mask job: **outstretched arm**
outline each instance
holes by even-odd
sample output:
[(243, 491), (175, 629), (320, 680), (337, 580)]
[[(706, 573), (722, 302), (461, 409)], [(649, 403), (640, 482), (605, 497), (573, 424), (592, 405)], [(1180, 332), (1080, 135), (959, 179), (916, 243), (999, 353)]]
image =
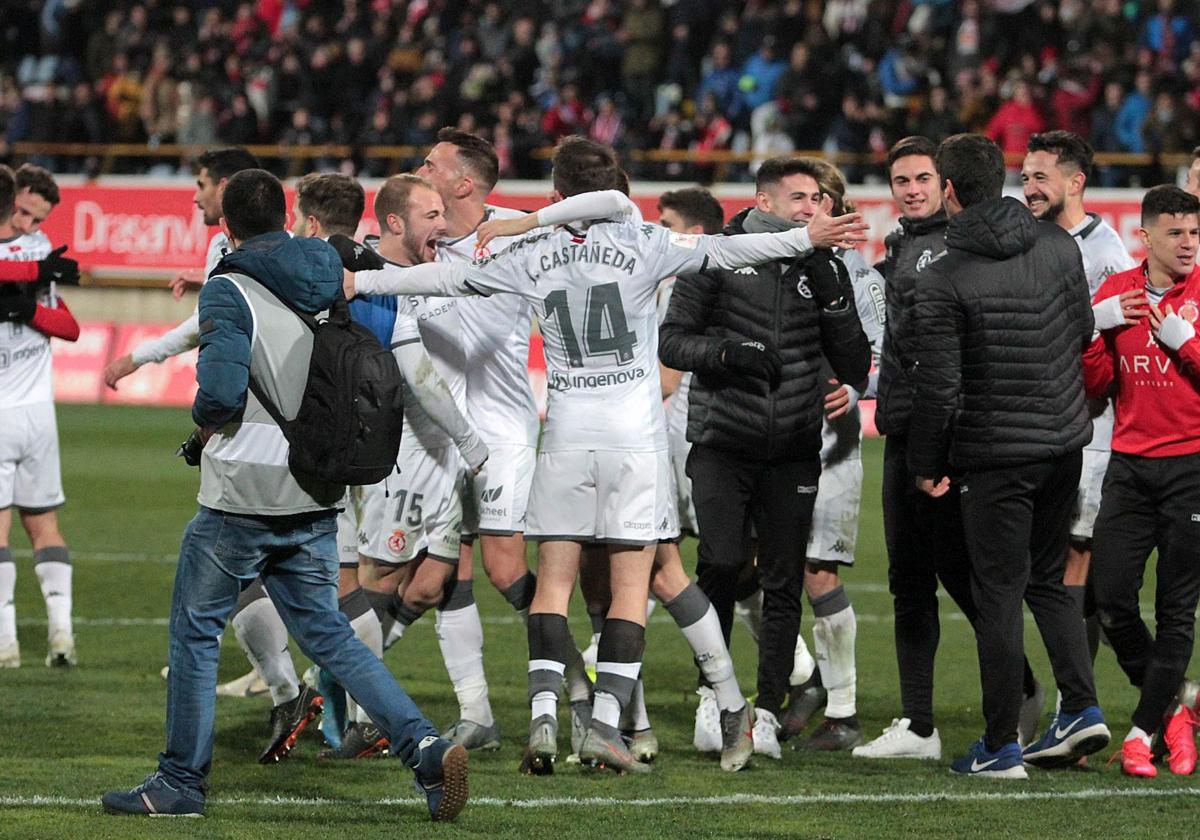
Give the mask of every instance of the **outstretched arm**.
[(488, 449), (467, 420), (459, 410), (447, 385), (434, 366), (427, 352), (419, 339), (393, 345), (392, 351), (406, 383), (420, 407), (430, 419), (453, 439), (461, 454), (473, 471), (477, 471), (488, 458)]

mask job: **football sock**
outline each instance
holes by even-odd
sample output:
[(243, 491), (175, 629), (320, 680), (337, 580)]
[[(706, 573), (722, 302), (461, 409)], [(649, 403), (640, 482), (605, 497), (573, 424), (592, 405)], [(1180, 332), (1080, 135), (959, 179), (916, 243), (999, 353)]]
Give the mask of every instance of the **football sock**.
[(406, 604), (398, 594), (392, 596), (389, 612), (395, 619), (388, 633), (385, 637), (384, 650), (388, 649), (402, 638), (408, 628), (419, 618), (424, 614), (425, 610)]
[[(345, 614), (357, 638), (365, 644), (375, 656), (382, 658), (383, 648), (382, 628), (375, 611), (372, 606), (365, 590), (360, 587), (339, 599), (339, 610)], [(347, 719), (360, 723), (367, 723), (371, 720), (364, 710), (348, 696), (347, 701)]]
[(557, 716), (558, 692), (563, 680), (569, 650), (574, 648), (565, 616), (552, 613), (538, 613), (528, 615), (527, 632), (530, 659), (528, 666), (528, 694), (531, 704), (531, 717), (535, 719), (543, 715)]
[(822, 681), (827, 691), (826, 717), (838, 719), (850, 718), (856, 714), (856, 671), (855, 658), (856, 618), (843, 586), (839, 585), (834, 589), (810, 601), (814, 614), (813, 635), (817, 662), (822, 674)]
[(389, 635), (395, 620), (390, 611), (392, 602), (392, 593), (381, 592), (364, 588), (363, 591), (381, 627), (381, 634), (385, 640)]
[(69, 634), (72, 632), (72, 568), (68, 549), (64, 546), (51, 546), (34, 551), (34, 569), (40, 585), (46, 607), (48, 623), (48, 635), (52, 636), (57, 632), (64, 631)]
[(817, 667), (816, 661), (811, 654), (802, 633), (797, 633), (796, 645), (794, 655), (793, 669), (789, 679), (789, 686), (801, 686), (809, 681)]
[(587, 673), (585, 664), (579, 651), (576, 647), (568, 632), (567, 636), (568, 648), (565, 652), (565, 661), (566, 667), (564, 675), (569, 703), (581, 702), (586, 702), (592, 700), (592, 683)]
[(758, 590), (748, 597), (737, 601), (735, 605), (735, 615), (745, 624), (756, 644), (760, 639), (762, 625), (762, 590)]
[(259, 577), (242, 592), (230, 622), (233, 626), (236, 638), (250, 662), (268, 685), (273, 704), (278, 705), (292, 700), (299, 694), (299, 683), (288, 645), (288, 633), (280, 615), (268, 596)]
[(526, 572), (526, 574), (501, 593), (505, 599), (523, 618), (527, 619), (529, 608), (532, 602), (536, 588), (536, 575), (531, 572)]
[(647, 607), (646, 611), (647, 621), (654, 611), (658, 603), (657, 599), (650, 595), (647, 600)]
[(641, 661), (645, 644), (645, 627), (624, 619), (606, 619), (599, 644), (597, 667), (597, 680), (593, 704), (593, 722), (602, 723), (615, 728), (619, 727), (622, 710), (629, 704), (641, 667)]
[(695, 582), (691, 582), (673, 599), (665, 604), (666, 609), (680, 628), (692, 649), (696, 660), (707, 683), (713, 688), (719, 708), (723, 710), (737, 710), (742, 708), (745, 702), (734, 672), (732, 660), (725, 642), (720, 623), (714, 608), (707, 597)]
[(488, 688), (483, 665), (483, 630), (471, 580), (453, 581), (448, 594), (436, 613), (435, 629), (445, 665), (459, 703), (461, 719), (472, 721), (486, 727), (495, 723), (488, 696)]
[(1123, 741), (1128, 741), (1136, 739), (1140, 739), (1148, 748), (1151, 743), (1151, 735), (1144, 730), (1136, 726), (1133, 726)]
[(0, 639), (16, 638), (16, 626), (14, 597), (16, 573), (16, 566), (11, 551), (8, 547), (2, 547), (0, 551)]
[(620, 719), (620, 728), (624, 733), (629, 731), (636, 732), (652, 728), (649, 720), (644, 698), (644, 683), (640, 676), (636, 681), (629, 703), (624, 709)]

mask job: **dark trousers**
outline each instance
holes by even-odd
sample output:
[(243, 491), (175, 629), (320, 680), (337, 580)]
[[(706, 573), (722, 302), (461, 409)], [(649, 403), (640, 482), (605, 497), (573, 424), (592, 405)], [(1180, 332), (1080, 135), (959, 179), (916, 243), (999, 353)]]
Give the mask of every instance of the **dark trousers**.
[(687, 463), (700, 533), (698, 556), (698, 584), (715, 606), (727, 643), (732, 625), (738, 576), (747, 554), (748, 524), (753, 520), (758, 538), (758, 570), (763, 596), (763, 620), (759, 646), (758, 691), (757, 706), (777, 715), (786, 696), (801, 616), (804, 562), (820, 470), (819, 454), (804, 460), (768, 463), (749, 461), (714, 448), (698, 445), (692, 447)]
[[(1192, 653), (1197, 602), (1200, 592), (1200, 455), (1147, 458), (1113, 452), (1105, 478), (1101, 505), (1094, 530), (1091, 574), (1100, 621), (1121, 666), (1133, 684), (1141, 688), (1141, 697), (1132, 718), (1133, 724), (1152, 734), (1171, 706)], [(1155, 602), (1156, 631), (1152, 637), (1140, 615), (1139, 598), (1147, 558), (1156, 546), (1158, 550)]]
[(1080, 451), (1047, 461), (1001, 469), (975, 471), (962, 476), (958, 489), (978, 619), (975, 626), (981, 675), (987, 746), (992, 750), (1016, 740), (1022, 691), (1023, 627), (1023, 601), (1028, 605), (1038, 625), (1062, 698), (1062, 712), (1071, 715), (1097, 703), (1084, 623), (1080, 619), (1078, 606), (1063, 584), (1070, 523), (1081, 467)]
[(970, 572), (959, 503), (955, 491), (935, 500), (917, 489), (906, 462), (907, 443), (904, 437), (888, 436), (885, 443), (882, 489), (883, 520), (888, 558), (888, 581), (894, 604), (894, 632), (903, 716), (909, 718), (919, 733), (933, 728), (933, 684), (935, 655), (940, 639), (939, 607), (937, 597), (938, 579), (969, 621), (975, 623), (976, 611), (971, 591)]

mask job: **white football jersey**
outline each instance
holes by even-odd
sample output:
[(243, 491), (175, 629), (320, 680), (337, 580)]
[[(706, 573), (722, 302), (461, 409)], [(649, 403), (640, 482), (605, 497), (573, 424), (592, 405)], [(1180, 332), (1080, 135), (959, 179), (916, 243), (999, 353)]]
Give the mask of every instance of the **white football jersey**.
[[(465, 354), (466, 401), (469, 419), (479, 435), (489, 446), (506, 445), (536, 446), (539, 427), (539, 418), (528, 375), (529, 340), (532, 327), (532, 307), (529, 301), (517, 295), (497, 295), (490, 297), (466, 297), (458, 301), (460, 327)], [(480, 252), (475, 246), (476, 235), (474, 231), (457, 239), (440, 241), (437, 261), (469, 263), (502, 251), (522, 237), (498, 237)], [(527, 214), (507, 208), (487, 206), (487, 219), (517, 218)]]
[[(12, 322), (0, 322), (0, 404), (6, 408), (54, 401), (51, 361), (51, 346), (49, 337), (29, 325)], [(48, 256), (52, 249), (49, 239), (40, 231), (0, 241), (0, 259), (8, 261), (38, 261)], [(47, 289), (38, 300), (43, 304), (52, 305), (52, 300)]]
[[(437, 371), (448, 387), (460, 412), (466, 415), (466, 355), (463, 347), (459, 314), (460, 302), (457, 298), (398, 295), (396, 323), (393, 329), (392, 346), (406, 342), (412, 338), (411, 324), (417, 324), (419, 336)], [(411, 390), (406, 388), (401, 448), (430, 450), (454, 445), (453, 439), (433, 421), (419, 404)], [(370, 236), (364, 241), (369, 247), (377, 248), (378, 237)]]
[[(1080, 249), (1090, 294), (1094, 296), (1105, 280), (1113, 274), (1134, 268), (1137, 264), (1127, 251), (1117, 232), (1097, 215), (1089, 213), (1081, 223), (1068, 231), (1074, 238)], [(1093, 418), (1093, 436), (1086, 448), (1099, 451), (1110, 450), (1114, 419), (1112, 406), (1110, 402), (1102, 414)]]
[(539, 317), (545, 346), (549, 401), (541, 445), (542, 452), (592, 450), (652, 451), (666, 449), (667, 442), (657, 357), (658, 326), (655, 294), (661, 278), (702, 270), (707, 261), (706, 241), (697, 236), (675, 234), (657, 225), (603, 222), (580, 231), (567, 226), (519, 241), (500, 254), (476, 262), (466, 268), (465, 283), (478, 293), (517, 292), (532, 303)]
[[(877, 368), (881, 352), (886, 320), (886, 308), (883, 276), (870, 265), (858, 250), (838, 250), (837, 254), (847, 268), (853, 286), (856, 307), (863, 330), (871, 346), (873, 362)], [(852, 410), (832, 421), (823, 418), (821, 459), (824, 468), (850, 457), (857, 457), (862, 437), (860, 414), (857, 405)], [(822, 365), (827, 379), (833, 376), (832, 369), (826, 363)], [(873, 397), (872, 388), (868, 387), (868, 395)]]
[(1128, 270), (1136, 266), (1136, 262), (1129, 254), (1116, 231), (1099, 216), (1089, 213), (1081, 223), (1068, 231), (1075, 239), (1080, 249), (1089, 286), (1089, 294), (1094, 295), (1105, 280), (1113, 274)]

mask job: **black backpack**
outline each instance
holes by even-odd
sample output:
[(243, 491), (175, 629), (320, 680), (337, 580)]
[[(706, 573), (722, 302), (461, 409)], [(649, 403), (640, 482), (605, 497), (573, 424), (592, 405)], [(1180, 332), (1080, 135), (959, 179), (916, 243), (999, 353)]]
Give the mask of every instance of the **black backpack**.
[(286, 420), (278, 408), (251, 379), (250, 389), (279, 425), (289, 443), (289, 469), (298, 480), (313, 479), (326, 483), (356, 486), (375, 484), (386, 478), (395, 468), (401, 436), (403, 412), (403, 380), (394, 356), (369, 329), (351, 319), (349, 305), (340, 290), (324, 320), (295, 309), (289, 301), (275, 295), (313, 331), (312, 355), (305, 389), (295, 420)]

